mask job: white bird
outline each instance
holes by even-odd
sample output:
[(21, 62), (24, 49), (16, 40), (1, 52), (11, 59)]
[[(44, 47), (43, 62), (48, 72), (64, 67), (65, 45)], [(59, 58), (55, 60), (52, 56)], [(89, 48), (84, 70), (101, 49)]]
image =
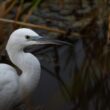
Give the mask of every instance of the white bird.
[(55, 39), (55, 42), (48, 39), (47, 41), (44, 37), (39, 36), (36, 32), (35, 32), (30, 29), (24, 28), (20, 28), (22, 29), (18, 29), (12, 33), (8, 41), (6, 48), (6, 50), (11, 61), (14, 64), (22, 71), (22, 75), (18, 75), (15, 68), (7, 64), (5, 64), (1, 63), (0, 66), (0, 110), (10, 110), (17, 104), (30, 94), (36, 87), (38, 83), (39, 82), (41, 69), (40, 64), (37, 58), (30, 53), (26, 53), (22, 50), (26, 47), (30, 45), (47, 44), (59, 44)]

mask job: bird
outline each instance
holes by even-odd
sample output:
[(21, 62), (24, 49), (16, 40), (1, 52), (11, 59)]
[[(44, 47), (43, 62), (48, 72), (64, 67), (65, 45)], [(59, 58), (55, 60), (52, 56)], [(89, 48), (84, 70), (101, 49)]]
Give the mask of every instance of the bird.
[(8, 64), (2, 63), (0, 63), (0, 110), (10, 110), (14, 108), (14, 106), (21, 102), (24, 99), (30, 94), (32, 93), (37, 86), (40, 79), (41, 71), (41, 66), (39, 60), (35, 56), (28, 52), (24, 52), (24, 48), (28, 46), (34, 45), (51, 44), (59, 45), (61, 43), (66, 43), (64, 42), (59, 42), (56, 40), (52, 40), (48, 38), (40, 36), (39, 34), (32, 30), (28, 28), (20, 28), (11, 33), (11, 34), (7, 42), (6, 49), (8, 55), (11, 62), (15, 65), (20, 69), (22, 73), (19, 76), (17, 73), (16, 69), (12, 66)]

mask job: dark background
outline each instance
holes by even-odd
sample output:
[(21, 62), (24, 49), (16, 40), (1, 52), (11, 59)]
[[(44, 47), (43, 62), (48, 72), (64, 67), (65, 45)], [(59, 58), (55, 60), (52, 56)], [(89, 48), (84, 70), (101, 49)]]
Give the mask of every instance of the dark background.
[[(5, 46), (8, 38), (11, 32), (16, 29), (21, 27), (25, 27), (30, 28), (34, 30), (43, 36), (47, 36), (53, 39), (57, 39), (72, 43), (73, 46), (66, 45), (58, 46), (53, 46), (47, 45), (35, 47), (29, 47), (25, 50), (32, 53), (40, 60), (42, 68), (41, 78), (37, 88), (32, 95), (32, 102), (35, 110), (109, 110), (110, 108), (110, 83), (109, 85), (110, 79), (110, 56), (109, 43), (110, 33), (109, 35), (110, 29), (110, 12), (109, 14), (110, 0), (30, 0), (0, 0), (0, 56), (1, 62), (10, 63), (7, 55), (5, 51)], [(26, 110), (26, 106), (25, 108), (24, 105), (17, 108), (20, 110)]]

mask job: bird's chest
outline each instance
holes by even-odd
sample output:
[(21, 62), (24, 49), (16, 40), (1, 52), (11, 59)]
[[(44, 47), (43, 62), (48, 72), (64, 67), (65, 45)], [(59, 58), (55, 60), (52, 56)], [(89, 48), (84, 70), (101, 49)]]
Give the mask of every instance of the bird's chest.
[(6, 74), (5, 72), (3, 76), (3, 74), (0, 74), (0, 77), (2, 77), (2, 79), (0, 79), (0, 110), (4, 110), (9, 108), (13, 106), (14, 103), (15, 105), (15, 103), (18, 99), (18, 92), (19, 86), (17, 77), (13, 75), (10, 73), (10, 77), (8, 73)]

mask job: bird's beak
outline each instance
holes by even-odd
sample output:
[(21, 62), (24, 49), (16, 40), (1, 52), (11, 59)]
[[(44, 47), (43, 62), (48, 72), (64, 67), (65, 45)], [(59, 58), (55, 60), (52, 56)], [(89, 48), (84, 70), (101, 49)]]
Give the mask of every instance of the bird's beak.
[(39, 38), (37, 37), (33, 37), (33, 39), (35, 42), (36, 40), (38, 44), (48, 44), (61, 45), (73, 45), (71, 43), (59, 40), (47, 38), (48, 37), (43, 37), (39, 36)]

